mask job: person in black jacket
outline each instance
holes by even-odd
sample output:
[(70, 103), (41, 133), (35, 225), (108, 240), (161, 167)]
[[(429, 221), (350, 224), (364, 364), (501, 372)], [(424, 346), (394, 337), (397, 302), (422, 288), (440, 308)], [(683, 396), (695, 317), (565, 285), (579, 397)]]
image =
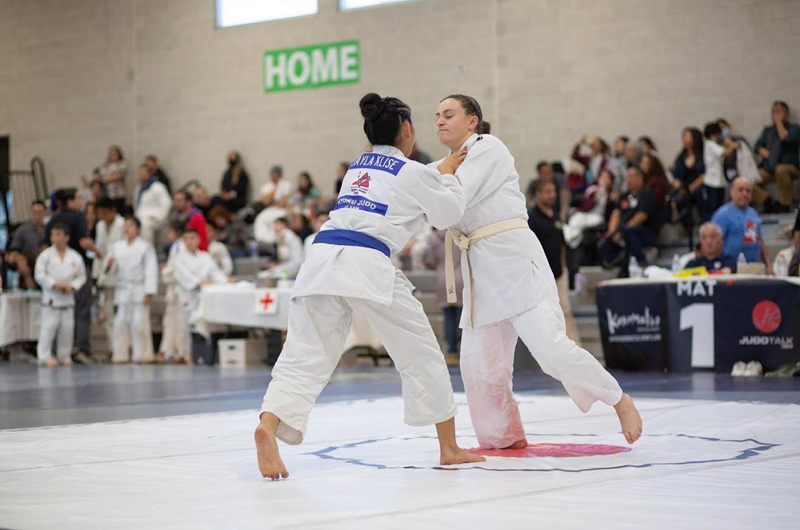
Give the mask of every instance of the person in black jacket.
[(215, 197), (214, 204), (223, 204), (231, 213), (236, 213), (246, 205), (248, 198), (250, 184), (248, 175), (243, 166), (240, 154), (235, 151), (228, 153), (228, 159), (229, 167), (223, 175), (220, 194)]

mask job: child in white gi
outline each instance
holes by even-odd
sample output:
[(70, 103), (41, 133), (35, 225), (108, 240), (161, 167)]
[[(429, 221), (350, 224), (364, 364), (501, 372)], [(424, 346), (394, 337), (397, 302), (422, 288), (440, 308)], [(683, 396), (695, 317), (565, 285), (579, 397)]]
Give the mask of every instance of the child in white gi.
[[(70, 355), (73, 346), (74, 330), (74, 321), (75, 291), (79, 290), (86, 282), (86, 270), (83, 259), (76, 251), (68, 247), (69, 231), (65, 226), (55, 224), (52, 228), (50, 238), (52, 245), (39, 254), (35, 267), (35, 280), (42, 288), (42, 308), (40, 334), (37, 349), (38, 362), (41, 366), (56, 367), (60, 362), (62, 366), (72, 366)], [(57, 360), (52, 357), (54, 339), (57, 345)]]
[(174, 273), (174, 263), (175, 257), (183, 248), (182, 237), (185, 223), (174, 221), (168, 226), (167, 235), (170, 244), (167, 262), (161, 266), (161, 277), (165, 287), (165, 298), (166, 306), (162, 321), (162, 337), (156, 357), (157, 362), (178, 362), (191, 357), (191, 343), (188, 337), (182, 333), (180, 324), (181, 314), (180, 296)]
[(150, 307), (158, 286), (158, 265), (155, 251), (152, 245), (140, 237), (141, 224), (137, 218), (129, 217), (125, 219), (124, 230), (125, 239), (112, 245), (109, 254), (105, 257), (104, 267), (108, 274), (116, 272), (117, 283), (115, 295), (115, 304), (114, 339), (112, 347), (112, 362), (122, 364), (130, 361), (130, 348), (133, 353), (132, 358), (134, 363), (148, 363), (154, 360), (152, 335), (150, 321)]

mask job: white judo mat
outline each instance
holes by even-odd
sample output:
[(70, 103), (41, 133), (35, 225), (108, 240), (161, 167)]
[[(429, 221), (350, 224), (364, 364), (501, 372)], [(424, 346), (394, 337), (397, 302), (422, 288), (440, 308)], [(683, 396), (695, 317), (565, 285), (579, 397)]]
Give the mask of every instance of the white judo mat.
[[(644, 437), (628, 451), (612, 409), (598, 404), (588, 415), (582, 415), (566, 397), (519, 397), (531, 448), (513, 457), (489, 457), (486, 463), (441, 469), (432, 428), (411, 428), (403, 424), (400, 398), (321, 404), (313, 411), (306, 443), (297, 447), (280, 446), (292, 477), (280, 482), (265, 481), (258, 473), (252, 434), (257, 421), (256, 410), (0, 432), (0, 527), (15, 529), (233, 529), (310, 528), (385, 529), (389, 528), (526, 529), (597, 528), (622, 529), (755, 529), (800, 528), (800, 405), (637, 399), (644, 421)], [(464, 446), (475, 446), (463, 397), (459, 395), (459, 442)]]

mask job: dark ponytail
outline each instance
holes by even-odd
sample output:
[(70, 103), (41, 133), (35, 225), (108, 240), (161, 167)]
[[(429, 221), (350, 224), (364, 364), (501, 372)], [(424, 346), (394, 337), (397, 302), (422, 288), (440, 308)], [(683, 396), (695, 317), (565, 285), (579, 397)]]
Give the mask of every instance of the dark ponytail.
[(453, 99), (458, 100), (468, 116), (476, 116), (478, 119), (478, 124), (474, 133), (481, 134), (490, 134), (491, 126), (489, 122), (484, 121), (481, 107), (475, 98), (461, 94), (452, 94), (440, 100)]
[(390, 97), (382, 98), (377, 93), (368, 93), (361, 100), (359, 104), (364, 121), (364, 131), (371, 145), (394, 145), (400, 130), (403, 121), (411, 121), (411, 112), (409, 106), (397, 98)]

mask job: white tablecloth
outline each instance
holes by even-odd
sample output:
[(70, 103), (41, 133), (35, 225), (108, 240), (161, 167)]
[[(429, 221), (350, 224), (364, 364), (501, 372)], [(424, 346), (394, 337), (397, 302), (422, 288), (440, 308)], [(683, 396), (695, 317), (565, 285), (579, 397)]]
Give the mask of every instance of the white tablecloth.
[(282, 288), (276, 289), (278, 302), (277, 312), (271, 315), (255, 313), (257, 288), (248, 282), (241, 282), (237, 284), (208, 285), (202, 288), (200, 305), (194, 319), (198, 327), (202, 329), (204, 324), (218, 324), (253, 328), (286, 330), (288, 326), (289, 303), (292, 289)]
[(16, 343), (26, 341), (38, 341), (41, 315), (41, 291), (5, 291), (0, 294), (0, 348)]

